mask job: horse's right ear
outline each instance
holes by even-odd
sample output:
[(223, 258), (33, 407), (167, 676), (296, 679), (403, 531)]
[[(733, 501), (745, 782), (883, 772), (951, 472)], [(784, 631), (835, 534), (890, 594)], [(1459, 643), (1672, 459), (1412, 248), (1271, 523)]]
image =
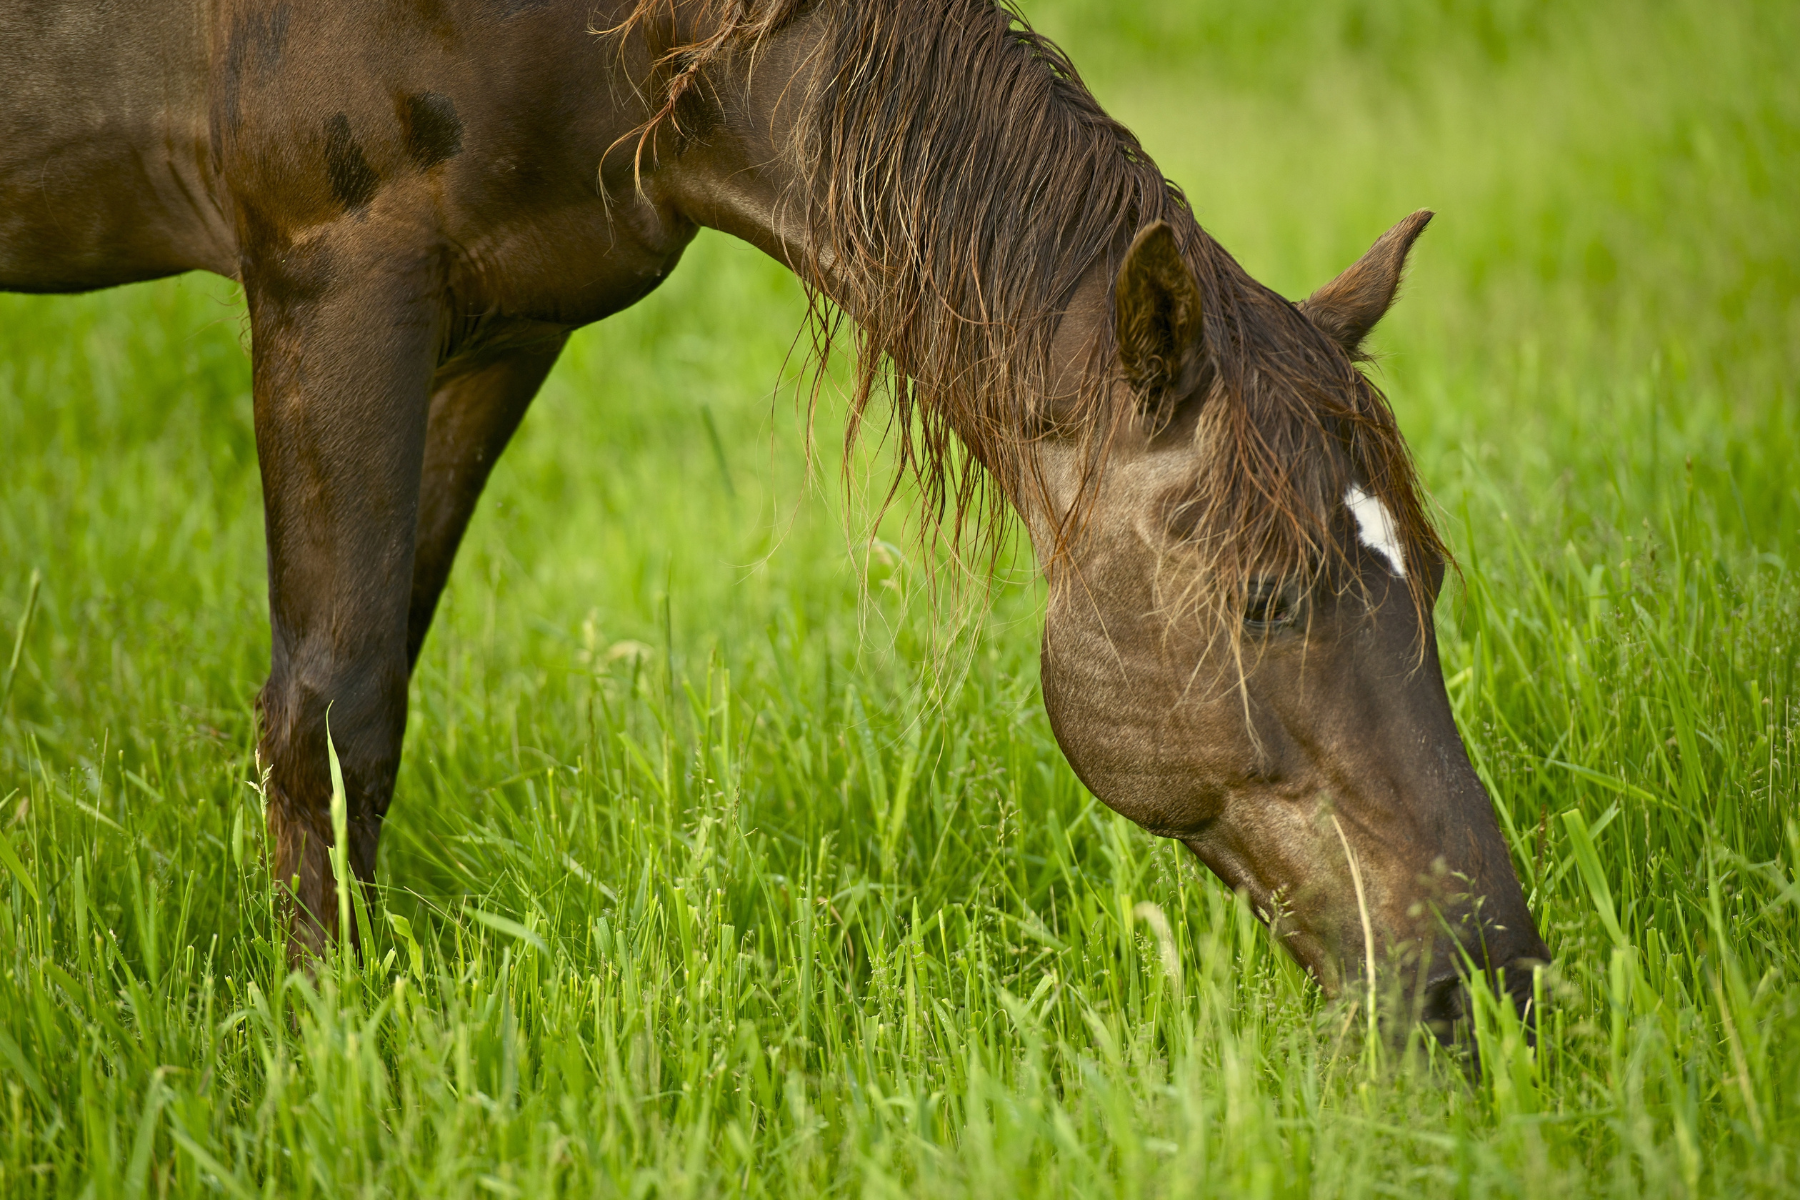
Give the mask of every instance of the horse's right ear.
[(1430, 210), (1418, 210), (1391, 228), (1353, 265), (1301, 303), (1299, 309), (1354, 359), (1366, 358), (1361, 343), (1394, 301), (1411, 247), (1434, 215)]
[(1195, 381), (1202, 355), (1202, 296), (1196, 280), (1180, 254), (1174, 231), (1165, 221), (1155, 221), (1139, 232), (1127, 253), (1116, 283), (1114, 308), (1116, 336), (1124, 375), (1147, 411), (1159, 412), (1168, 400), (1178, 397), (1183, 384)]

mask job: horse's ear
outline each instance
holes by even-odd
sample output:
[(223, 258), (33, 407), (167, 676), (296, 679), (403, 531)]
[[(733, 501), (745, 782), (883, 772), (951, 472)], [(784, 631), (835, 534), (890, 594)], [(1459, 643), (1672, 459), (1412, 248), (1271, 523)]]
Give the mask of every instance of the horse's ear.
[(1300, 304), (1300, 310), (1354, 358), (1361, 356), (1361, 343), (1392, 304), (1400, 283), (1409, 249), (1434, 215), (1430, 210), (1419, 210), (1392, 227), (1356, 263)]
[(1147, 409), (1156, 410), (1185, 382), (1194, 379), (1202, 354), (1202, 295), (1193, 275), (1182, 258), (1172, 227), (1158, 220), (1140, 230), (1127, 253), (1115, 288), (1115, 329), (1124, 375)]

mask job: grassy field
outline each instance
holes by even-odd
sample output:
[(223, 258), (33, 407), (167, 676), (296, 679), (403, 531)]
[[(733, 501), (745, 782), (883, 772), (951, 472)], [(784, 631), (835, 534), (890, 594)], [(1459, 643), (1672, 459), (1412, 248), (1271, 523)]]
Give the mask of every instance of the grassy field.
[(1479, 1079), (1438, 1053), (1370, 1053), (1235, 900), (1189, 858), (1097, 806), (1061, 761), (1036, 695), (1037, 589), (1014, 567), (972, 633), (946, 648), (901, 518), (864, 543), (865, 493), (807, 462), (783, 362), (804, 307), (796, 283), (750, 249), (707, 235), (659, 294), (574, 342), (490, 488), (415, 681), (407, 754), (384, 844), (370, 958), (308, 981), (283, 975), (262, 853), (250, 699), (268, 667), (262, 542), (241, 305), (229, 284), (196, 277), (76, 299), (0, 297), (0, 670), (10, 661), (0, 749), (0, 1195), (656, 1195), (1791, 1195), (1800, 1185), (1800, 692), (1800, 395), (1800, 92), (1791, 75), (1800, 11), (1773, 3), (1555, 5), (1534, 0), (1148, 5), (1134, 18), (1109, 0), (1037, 0), (1026, 11), (1059, 36), (1228, 247), (1284, 295), (1309, 292), (1412, 208), (1437, 208), (1403, 301), (1377, 334), (1387, 387), (1465, 571), (1438, 611), (1451, 697), (1556, 960), (1537, 1049), (1488, 1013)]

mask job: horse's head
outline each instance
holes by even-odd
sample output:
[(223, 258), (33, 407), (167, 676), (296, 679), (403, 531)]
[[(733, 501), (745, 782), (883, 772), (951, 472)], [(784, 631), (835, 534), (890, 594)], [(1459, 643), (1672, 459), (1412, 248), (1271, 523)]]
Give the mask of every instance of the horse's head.
[(1181, 840), (1229, 885), (1246, 893), (1280, 940), (1329, 991), (1375, 974), (1408, 994), (1437, 1028), (1463, 1015), (1465, 964), (1503, 970), (1515, 1000), (1530, 996), (1530, 963), (1547, 959), (1484, 788), (1471, 767), (1449, 707), (1430, 614), (1445, 575), (1446, 553), (1423, 512), (1408, 458), (1385, 403), (1356, 367), (1361, 341), (1392, 301), (1407, 251), (1431, 214), (1404, 220), (1346, 273), (1296, 307), (1249, 281), (1221, 253), (1196, 270), (1173, 228), (1159, 222), (1138, 233), (1116, 277), (1078, 298), (1057, 340), (1066, 378), (1106, 376), (1082, 436), (1052, 411), (1035, 462), (1044, 502), (1027, 516), (1052, 584), (1043, 653), (1043, 690), (1057, 737), (1078, 773), (1099, 798), (1152, 832)]
[[(1457, 972), (1465, 958), (1494, 969), (1545, 957), (1488, 801), (1453, 724), (1430, 623), (1446, 555), (1422, 510), (1409, 459), (1384, 400), (1355, 366), (1361, 340), (1391, 302), (1407, 250), (1427, 214), (1405, 221), (1340, 278), (1298, 307), (1259, 286), (1199, 228), (1188, 205), (1127, 130), (1106, 116), (1053, 44), (1018, 26), (1005, 6), (870, 3), (720, 7), (734, 15), (715, 34), (672, 43), (663, 65), (688, 82), (710, 54), (743, 68), (742, 82), (695, 89), (745, 110), (718, 118), (718, 136), (700, 132), (648, 188), (689, 220), (736, 232), (795, 268), (836, 311), (823, 311), (815, 346), (829, 347), (838, 312), (857, 325), (851, 438), (884, 390), (898, 469), (917, 476), (925, 521), (960, 523), (1006, 497), (1025, 519), (1051, 586), (1041, 678), (1055, 733), (1079, 775), (1102, 800), (1152, 831), (1183, 840), (1230, 885), (1245, 890), (1296, 956), (1330, 989), (1374, 966), (1393, 980), (1418, 979), (1427, 1016), (1453, 1019), (1461, 1010)], [(723, 54), (732, 37), (765, 38), (767, 53)], [(705, 130), (700, 108), (682, 124)]]

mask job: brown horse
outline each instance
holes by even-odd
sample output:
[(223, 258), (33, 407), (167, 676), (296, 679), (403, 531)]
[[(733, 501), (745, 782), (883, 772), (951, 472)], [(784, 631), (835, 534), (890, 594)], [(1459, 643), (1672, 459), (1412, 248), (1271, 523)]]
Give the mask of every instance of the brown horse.
[(1403, 220), (1342, 276), (1296, 306), (1256, 283), (1206, 234), (1130, 133), (1102, 113), (1060, 51), (989, 0), (443, 0), (351, 6), (292, 0), (127, 0), (101, 7), (0, 1), (0, 288), (72, 292), (203, 268), (241, 281), (248, 304), (269, 558), (273, 661), (261, 698), (275, 877), (293, 890), (289, 950), (297, 959), (327, 943), (333, 891), (325, 717), (329, 705), (349, 799), (349, 864), (369, 881), (400, 754), (410, 672), (481, 486), (571, 330), (629, 306), (659, 285), (702, 225), (740, 236), (784, 263), (859, 331), (854, 415), (885, 393), (902, 463), (924, 485), (929, 518), (991, 530), (1008, 506), (1025, 522), (1051, 587), (1041, 665), (1044, 697), (1060, 745), (1093, 793), (1155, 834), (1180, 840), (1255, 907), (1328, 990), (1359, 979), (1405, 980), (1430, 1019), (1459, 1015), (1466, 963), (1507, 974), (1515, 999), (1529, 994), (1528, 964), (1546, 958), (1492, 811), (1449, 713), (1431, 619), (1447, 555), (1423, 512), (1409, 457), (1384, 399), (1355, 365), (1429, 213)]

